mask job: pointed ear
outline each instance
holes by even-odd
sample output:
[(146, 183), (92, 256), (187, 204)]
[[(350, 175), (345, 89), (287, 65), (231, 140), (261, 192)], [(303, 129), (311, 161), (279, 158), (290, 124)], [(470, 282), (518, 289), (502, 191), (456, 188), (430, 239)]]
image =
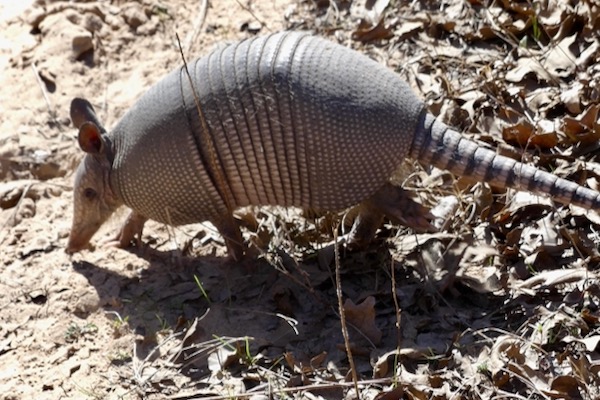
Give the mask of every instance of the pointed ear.
[(92, 154), (100, 154), (105, 152), (106, 146), (106, 142), (98, 126), (92, 122), (86, 121), (81, 125), (79, 130), (78, 139), (79, 145), (84, 152)]
[(88, 101), (82, 98), (74, 98), (71, 103), (70, 109), (70, 113), (71, 119), (76, 128), (80, 129), (82, 125), (86, 122), (92, 122), (98, 127), (101, 132), (105, 132), (105, 130), (100, 123), (93, 107)]

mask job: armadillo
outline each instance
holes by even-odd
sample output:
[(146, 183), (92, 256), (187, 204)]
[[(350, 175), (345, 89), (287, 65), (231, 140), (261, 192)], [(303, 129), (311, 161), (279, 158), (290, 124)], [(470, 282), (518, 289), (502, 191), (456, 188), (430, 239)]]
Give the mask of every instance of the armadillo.
[(514, 187), (551, 196), (558, 202), (592, 208), (600, 207), (600, 193), (504, 156), (477, 144), (428, 113), (423, 102), (397, 74), (366, 56), (339, 44), (303, 32), (281, 32), (249, 39), (225, 46), (174, 70), (147, 91), (109, 133), (102, 127), (90, 103), (82, 99), (73, 99), (70, 116), (79, 130), (78, 142), (86, 154), (77, 171), (74, 186), (74, 216), (67, 247), (69, 254), (85, 248), (94, 234), (117, 207), (125, 205), (132, 210), (117, 238), (118, 244), (125, 246), (140, 236), (145, 221), (150, 219), (174, 226), (210, 220), (223, 236), (231, 256), (237, 260), (243, 255), (242, 236), (232, 212), (241, 207), (252, 205), (273, 205), (332, 211), (345, 209), (358, 204), (360, 210), (350, 237), (357, 242), (369, 240), (383, 216), (422, 225), (421, 210), (403, 190), (390, 184), (390, 177), (399, 165), (407, 158), (501, 188)]

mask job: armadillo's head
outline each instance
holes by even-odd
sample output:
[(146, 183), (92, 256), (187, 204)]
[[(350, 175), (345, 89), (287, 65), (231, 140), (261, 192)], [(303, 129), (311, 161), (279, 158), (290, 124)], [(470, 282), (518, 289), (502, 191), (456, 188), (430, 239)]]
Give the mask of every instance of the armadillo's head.
[(103, 129), (97, 125), (97, 120), (89, 103), (81, 99), (75, 99), (71, 106), (71, 116), (75, 125), (79, 127), (78, 141), (81, 149), (87, 153), (79, 166), (75, 177), (73, 198), (74, 196), (73, 220), (66, 251), (71, 254), (87, 247), (91, 238), (120, 204), (113, 192), (110, 185), (110, 177), (112, 161), (112, 150), (109, 140), (103, 133)]

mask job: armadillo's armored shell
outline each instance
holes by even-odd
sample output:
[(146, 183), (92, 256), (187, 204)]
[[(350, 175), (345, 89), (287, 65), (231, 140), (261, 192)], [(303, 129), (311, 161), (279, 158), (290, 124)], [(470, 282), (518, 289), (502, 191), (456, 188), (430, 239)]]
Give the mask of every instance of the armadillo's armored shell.
[[(172, 224), (182, 224), (210, 219), (232, 208), (253, 204), (272, 204), (332, 210), (341, 209), (360, 202), (386, 183), (393, 171), (410, 150), (414, 133), (424, 117), (423, 104), (396, 74), (372, 60), (344, 47), (303, 33), (285, 32), (241, 42), (218, 50), (189, 64), (190, 74), (208, 126), (208, 136), (217, 150), (213, 162), (203, 139), (202, 125), (184, 68), (177, 69), (148, 91), (122, 120), (113, 132), (115, 146), (119, 149), (114, 164), (112, 182), (127, 205), (152, 219)], [(225, 180), (224, 186), (214, 180)], [(219, 172), (212, 171), (214, 163)]]

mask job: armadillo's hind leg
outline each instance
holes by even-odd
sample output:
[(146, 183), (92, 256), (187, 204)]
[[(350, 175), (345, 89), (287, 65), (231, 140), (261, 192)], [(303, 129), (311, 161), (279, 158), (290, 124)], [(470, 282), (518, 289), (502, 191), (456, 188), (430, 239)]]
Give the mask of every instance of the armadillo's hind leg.
[(227, 247), (229, 256), (235, 261), (241, 261), (244, 254), (244, 243), (239, 225), (231, 214), (224, 217), (220, 217), (216, 220), (212, 221), (224, 239)]
[(373, 238), (378, 228), (380, 227), (384, 217), (390, 218), (394, 223), (398, 223), (412, 228), (420, 232), (427, 231), (432, 231), (436, 229), (429, 223), (433, 218), (428, 209), (412, 199), (410, 192), (389, 183), (381, 188), (372, 196), (358, 205), (354, 212), (357, 213), (348, 241), (348, 247), (351, 249), (357, 249), (364, 248)]

